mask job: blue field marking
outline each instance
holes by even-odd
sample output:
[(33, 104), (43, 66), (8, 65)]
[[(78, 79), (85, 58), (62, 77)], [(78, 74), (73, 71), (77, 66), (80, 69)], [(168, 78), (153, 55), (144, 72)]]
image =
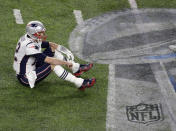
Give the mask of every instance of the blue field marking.
[(163, 55), (155, 56), (147, 56), (143, 58), (145, 59), (165, 59), (172, 58), (176, 58), (176, 53), (172, 53)]
[(174, 77), (170, 75), (169, 78), (174, 88), (175, 92), (176, 92), (176, 82)]

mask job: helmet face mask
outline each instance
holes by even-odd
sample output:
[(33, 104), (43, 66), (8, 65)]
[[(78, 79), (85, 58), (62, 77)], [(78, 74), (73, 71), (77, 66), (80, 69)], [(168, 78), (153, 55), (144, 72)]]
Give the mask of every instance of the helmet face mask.
[(43, 32), (38, 32), (34, 34), (33, 34), (37, 39), (41, 41), (45, 41), (47, 37), (45, 33), (45, 31), (41, 31)]
[(39, 21), (31, 21), (27, 24), (26, 29), (26, 33), (33, 39), (37, 41), (45, 41), (47, 37), (45, 34), (46, 29), (45, 28), (43, 24), (44, 23), (42, 23)]

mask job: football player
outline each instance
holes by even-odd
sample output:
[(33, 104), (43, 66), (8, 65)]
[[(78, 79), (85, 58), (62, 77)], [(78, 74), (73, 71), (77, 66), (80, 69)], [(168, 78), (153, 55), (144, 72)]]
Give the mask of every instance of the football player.
[[(14, 58), (14, 62), (13, 67), (16, 72), (16, 75), (20, 83), (26, 86), (31, 86), (29, 87), (34, 88), (35, 84), (44, 79), (53, 71), (58, 77), (64, 80), (74, 83), (79, 90), (83, 90), (86, 88), (92, 87), (94, 84), (96, 80), (95, 78), (90, 79), (86, 79), (80, 78), (78, 76), (92, 68), (93, 64), (88, 64), (84, 65), (77, 63), (74, 61), (74, 57), (70, 50), (63, 46), (55, 43), (46, 41), (47, 36), (46, 36), (45, 32), (46, 30), (43, 24), (39, 21), (30, 21), (26, 26), (26, 34), (20, 38), (17, 44), (15, 53)], [(73, 73), (73, 74), (67, 71), (62, 67), (64, 65), (71, 69)], [(42, 51), (42, 49), (43, 48), (46, 50)]]

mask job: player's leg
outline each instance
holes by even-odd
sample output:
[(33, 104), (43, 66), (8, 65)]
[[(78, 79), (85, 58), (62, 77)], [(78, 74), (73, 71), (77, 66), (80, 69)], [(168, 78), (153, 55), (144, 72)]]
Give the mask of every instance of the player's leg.
[(50, 64), (46, 63), (36, 69), (36, 77), (37, 75), (36, 83), (37, 83), (43, 80), (44, 79), (51, 73), (52, 69)]
[[(53, 49), (54, 48), (46, 48), (43, 52), (44, 54), (48, 56), (58, 58), (56, 59), (67, 61), (67, 59), (62, 53), (58, 51)], [(73, 61), (72, 62), (73, 65), (71, 69), (73, 73), (76, 73), (78, 70), (79, 72), (80, 64)], [(45, 63), (41, 63), (39, 62), (36, 64), (37, 66), (38, 67), (44, 64)]]
[[(51, 69), (51, 65), (47, 63), (46, 63), (43, 61), (36, 61), (36, 68), (35, 72), (36, 70), (36, 75), (37, 77), (35, 83), (37, 83), (44, 79), (49, 75), (52, 70)], [(54, 55), (54, 53), (53, 53), (51, 48), (47, 48), (42, 52), (47, 56), (53, 57)]]
[(29, 83), (27, 77), (24, 75), (17, 75), (17, 78), (22, 85), (29, 87)]
[[(75, 76), (67, 71), (62, 67), (58, 65), (57, 66), (53, 65), (51, 65), (51, 68), (55, 73), (58, 77), (64, 80), (74, 83), (80, 90), (85, 90), (83, 89), (88, 88), (94, 85), (95, 81), (95, 78), (91, 79), (89, 79), (83, 80), (85, 79), (75, 77)], [(60, 60), (64, 60), (67, 61), (67, 58), (60, 52), (51, 48), (47, 49), (43, 52), (43, 53), (47, 55), (48, 56), (53, 57), (53, 56), (58, 59)], [(73, 66), (72, 67), (72, 72), (75, 73), (80, 71), (81, 68), (81, 72), (84, 70), (82, 70), (84, 66), (79, 64), (80, 63), (77, 63), (73, 61), (72, 62)]]
[[(68, 62), (72, 62), (73, 65), (71, 69), (73, 73), (75, 76), (79, 76), (83, 73), (89, 70), (93, 67), (93, 64), (81, 64), (77, 63), (74, 61), (70, 61)], [(67, 58), (63, 55), (62, 54), (62, 53), (56, 50), (55, 51), (54, 57), (60, 60), (64, 60), (67, 61)]]
[[(36, 74), (37, 78), (35, 82), (36, 83), (40, 82), (41, 81), (47, 77), (51, 72), (53, 70), (59, 78), (60, 78), (67, 81), (74, 83), (78, 89), (83, 90), (86, 88), (88, 88), (92, 87), (95, 83), (95, 78), (90, 79), (86, 79), (78, 78), (65, 70), (65, 69), (60, 66), (53, 66), (46, 63), (42, 66), (38, 67), (36, 70)], [(21, 84), (25, 86), (29, 87), (29, 82), (26, 76), (24, 75), (18, 75), (17, 77)]]
[[(36, 62), (36, 66), (35, 75), (36, 79), (32, 80), (34, 79), (30, 79), (33, 81), (31, 83), (37, 83), (44, 79), (49, 75), (52, 70), (51, 69), (51, 65), (47, 63), (46, 63), (43, 61), (37, 60)], [(54, 54), (51, 49), (52, 48), (47, 48), (42, 52), (47, 56), (53, 57), (54, 55)], [(30, 83), (30, 81), (28, 82)]]
[(95, 82), (95, 78), (89, 79), (83, 80), (85, 79), (79, 78), (77, 77), (72, 74), (64, 69), (63, 67), (58, 65), (56, 66), (52, 65), (52, 68), (55, 73), (58, 77), (62, 79), (70, 82), (75, 84), (77, 88), (81, 89), (79, 90), (85, 90), (83, 89), (91, 87), (93, 86)]
[(29, 87), (33, 88), (35, 84), (46, 78), (51, 72), (52, 71), (51, 69), (51, 65), (46, 63), (44, 64), (36, 69), (37, 70), (26, 73), (26, 75), (17, 75), (17, 77), (21, 84), (28, 87), (31, 86)]
[[(36, 74), (37, 76), (36, 83), (39, 82), (44, 79), (50, 74), (51, 70), (53, 70), (56, 74), (59, 77), (64, 80), (74, 83), (77, 87), (82, 87), (79, 89), (81, 89), (93, 86), (94, 82), (95, 84), (95, 79), (91, 80), (93, 79), (83, 80), (85, 79), (75, 77), (75, 76), (68, 72), (62, 67), (57, 65), (57, 66), (52, 65), (45, 63), (37, 62), (36, 65), (37, 65)], [(53, 49), (52, 48), (48, 48), (44, 50), (43, 53), (48, 56), (53, 57), (53, 56), (57, 58), (58, 59), (62, 60), (66, 60), (62, 54), (58, 52), (53, 53)], [(77, 70), (75, 71), (79, 70), (79, 68), (80, 64), (73, 62), (74, 67), (73, 65), (72, 71)]]

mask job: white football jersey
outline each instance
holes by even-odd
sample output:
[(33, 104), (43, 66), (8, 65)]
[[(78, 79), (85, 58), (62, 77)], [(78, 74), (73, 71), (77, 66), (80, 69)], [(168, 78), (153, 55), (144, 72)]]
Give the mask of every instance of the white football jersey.
[(41, 43), (43, 42), (36, 43), (38, 42), (35, 42), (25, 34), (25, 35), (20, 38), (17, 44), (15, 54), (14, 56), (14, 60), (13, 67), (16, 72), (16, 74), (23, 74), (23, 75), (27, 73), (28, 72), (35, 70), (36, 68), (35, 64), (36, 58), (29, 55), (31, 55), (41, 53)]

